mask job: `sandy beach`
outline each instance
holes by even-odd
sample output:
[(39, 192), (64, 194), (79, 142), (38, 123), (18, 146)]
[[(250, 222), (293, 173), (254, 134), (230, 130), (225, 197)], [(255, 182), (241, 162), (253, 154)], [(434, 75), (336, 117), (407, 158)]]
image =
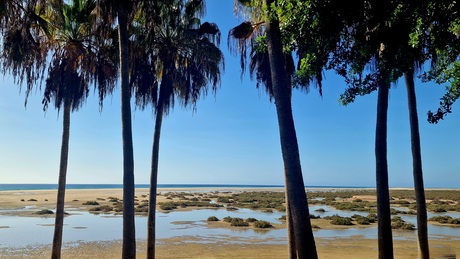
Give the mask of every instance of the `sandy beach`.
[[(184, 237), (165, 238), (157, 240), (157, 258), (287, 258), (287, 248), (285, 244), (262, 244), (255, 241), (247, 241), (239, 243), (234, 243), (230, 235), (226, 241), (207, 242), (209, 241), (188, 236)], [(331, 237), (325, 238), (317, 237), (316, 242), (319, 258), (377, 258), (377, 240), (359, 236), (354, 236), (350, 238)], [(0, 214), (14, 216), (37, 216), (28, 212), (21, 211), (20, 209), (30, 205), (37, 209), (54, 209), (56, 200), (56, 190), (35, 190), (33, 191), (0, 191)], [(121, 240), (89, 242), (82, 241), (75, 243), (65, 244), (62, 253), (63, 258), (120, 258), (121, 252)], [(83, 202), (97, 200), (101, 205), (109, 204), (108, 197), (122, 197), (122, 189), (77, 190), (73, 189), (66, 192), (66, 208), (86, 210), (87, 206), (82, 205)], [(449, 258), (448, 255), (460, 255), (460, 236), (445, 236), (441, 237), (434, 237), (430, 242), (432, 258)], [(14, 247), (0, 248), (0, 258), (45, 258), (50, 256), (50, 245), (41, 245), (39, 246), (14, 248)], [(417, 243), (415, 237), (405, 240), (394, 240), (394, 250), (395, 258), (417, 258)], [(246, 189), (198, 189), (193, 188), (187, 189), (177, 189), (158, 189), (159, 193), (176, 192), (204, 192), (219, 191), (221, 195), (226, 195), (230, 192), (255, 191)], [(321, 220), (311, 220), (313, 224), (320, 225), (322, 229), (344, 229), (344, 226), (333, 226)], [(138, 256), (142, 258), (145, 254), (145, 238), (137, 241), (138, 249)], [(146, 199), (149, 189), (136, 189), (136, 195), (139, 200)], [(167, 197), (162, 195), (158, 197), (158, 202), (167, 202)], [(267, 189), (271, 191), (283, 191), (281, 190)], [(9, 227), (3, 226), (0, 221), (0, 227)], [(145, 226), (136, 226), (140, 228)]]

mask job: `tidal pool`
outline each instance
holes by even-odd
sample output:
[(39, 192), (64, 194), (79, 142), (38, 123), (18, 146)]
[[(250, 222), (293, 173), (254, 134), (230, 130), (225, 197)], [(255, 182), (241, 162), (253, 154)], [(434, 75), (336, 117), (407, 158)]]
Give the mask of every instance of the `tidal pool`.
[[(157, 212), (157, 243), (163, 239), (177, 237), (191, 237), (187, 242), (211, 243), (222, 241), (229, 243), (235, 243), (254, 242), (268, 244), (286, 244), (286, 229), (259, 230), (250, 228), (227, 228), (209, 227), (206, 221), (209, 216), (215, 216), (221, 219), (226, 216), (246, 218), (250, 217), (275, 223), (279, 223), (278, 218), (285, 214), (278, 212), (269, 213), (244, 209), (240, 209), (236, 211), (228, 211), (224, 209), (199, 209), (188, 211), (174, 211), (167, 213)], [(120, 240), (122, 239), (122, 215), (94, 214), (85, 211), (67, 210), (71, 215), (67, 216), (64, 221), (63, 242), (68, 244), (82, 241), (86, 242)], [(54, 218), (12, 216), (0, 215), (0, 248), (14, 248), (38, 245), (46, 245), (52, 243)], [(377, 238), (377, 228), (374, 226), (366, 228), (354, 228), (334, 230), (326, 230), (320, 229), (314, 231), (315, 237), (326, 238), (340, 237), (345, 238), (359, 235), (365, 238)], [(337, 214), (348, 217), (354, 214), (366, 215), (368, 214), (351, 211), (340, 211), (328, 206), (310, 206), (311, 213), (322, 217)], [(429, 225), (430, 238), (441, 238), (447, 236), (454, 236), (460, 238), (460, 227), (450, 227)], [(143, 216), (136, 216), (136, 235), (138, 239), (145, 240), (146, 232), (147, 218)], [(393, 231), (394, 239), (410, 239), (416, 237), (416, 231)], [(415, 223), (415, 216), (401, 216), (408, 222)], [(326, 211), (322, 213), (313, 210), (323, 207)], [(454, 217), (460, 217), (460, 213), (447, 213)]]

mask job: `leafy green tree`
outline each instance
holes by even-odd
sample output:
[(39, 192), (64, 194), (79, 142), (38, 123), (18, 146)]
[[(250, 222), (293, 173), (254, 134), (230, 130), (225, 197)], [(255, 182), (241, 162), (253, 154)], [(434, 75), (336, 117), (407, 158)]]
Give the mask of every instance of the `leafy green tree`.
[[(65, 192), (69, 145), (70, 121), (70, 113), (80, 108), (88, 95), (90, 83), (98, 84), (101, 103), (106, 93), (113, 89), (115, 82), (117, 68), (107, 54), (110, 49), (103, 46), (94, 32), (95, 18), (93, 11), (97, 8), (95, 1), (86, 0), (75, 0), (70, 2), (56, 1), (50, 2), (46, 8), (38, 4), (21, 7), (28, 11), (23, 13), (25, 24), (18, 24), (16, 28), (8, 28), (7, 34), (4, 41), (4, 64), (12, 71), (14, 76), (21, 76), (25, 70), (29, 90), (32, 85), (31, 79), (43, 79), (35, 76), (42, 74), (45, 67), (46, 54), (50, 52), (50, 60), (44, 86), (45, 86), (43, 102), (45, 111), (52, 102), (57, 110), (63, 109), (63, 127), (55, 224), (52, 251), (52, 258), (60, 258), (61, 254), (64, 214)], [(33, 45), (32, 50), (22, 51)], [(34, 68), (27, 67), (32, 64), (36, 64)], [(36, 55), (28, 55), (30, 51)]]
[(428, 122), (435, 124), (442, 120), (448, 114), (452, 112), (452, 106), (460, 97), (460, 58), (460, 45), (458, 42), (458, 36), (460, 33), (460, 19), (458, 16), (459, 3), (450, 1), (430, 1), (428, 10), (430, 14), (429, 30), (428, 47), (432, 60), (432, 68), (421, 77), (425, 81), (433, 81), (438, 84), (446, 84), (446, 93), (440, 99), (440, 107), (434, 112), (428, 111)]
[[(143, 6), (144, 13), (139, 16), (138, 24), (145, 28), (139, 28), (138, 32), (144, 31), (145, 35), (138, 34), (136, 39), (138, 44), (132, 44), (140, 58), (133, 60), (132, 80), (136, 95), (136, 102), (141, 108), (145, 108), (148, 104), (152, 104), (155, 112), (155, 126), (153, 139), (148, 222), (147, 251), (147, 258), (155, 258), (155, 233), (156, 223), (155, 219), (157, 183), (161, 129), (163, 118), (173, 108), (176, 99), (185, 107), (191, 105), (195, 108), (196, 103), (200, 96), (207, 93), (208, 86), (211, 86), (214, 94), (219, 83), (224, 64), (223, 55), (218, 46), (220, 41), (220, 32), (216, 24), (200, 21), (205, 11), (205, 2), (201, 0), (176, 0), (172, 1), (158, 1)], [(153, 21), (149, 14), (154, 10)]]

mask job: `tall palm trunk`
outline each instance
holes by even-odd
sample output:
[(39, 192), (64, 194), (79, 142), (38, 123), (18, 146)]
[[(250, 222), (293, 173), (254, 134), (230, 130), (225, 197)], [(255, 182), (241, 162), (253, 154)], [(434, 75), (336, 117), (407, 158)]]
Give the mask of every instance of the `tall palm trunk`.
[(389, 189), (388, 176), (387, 151), (387, 115), (388, 109), (389, 83), (381, 82), (378, 88), (378, 92), (377, 115), (375, 145), (376, 169), (377, 204), (378, 226), (378, 239), (379, 259), (393, 259), (393, 248), (391, 222)]
[(152, 150), (151, 171), (149, 199), (148, 222), (147, 245), (147, 259), (155, 259), (156, 223), (156, 202), (157, 182), (158, 176), (159, 154), (160, 139), (163, 115), (164, 111), (164, 106), (165, 88), (170, 87), (170, 79), (168, 73), (165, 71), (163, 71), (163, 75), (162, 81), (160, 87), (160, 93), (157, 104), (155, 125)]
[[(274, 93), (274, 97), (278, 118), (280, 137), (285, 173), (286, 197), (288, 204), (289, 211), (288, 216), (293, 220), (287, 219), (289, 223), (292, 222), (292, 226), (288, 229), (294, 231), (293, 235), (288, 233), (288, 238), (293, 236), (295, 240), (295, 245), (296, 253), (298, 258), (318, 258), (309, 215), (307, 200), (300, 162), (300, 158), (291, 105), (291, 86), (288, 82), (287, 74), (284, 65), (284, 58), (278, 19), (272, 18), (266, 25), (266, 30), (270, 67)], [(265, 0), (268, 8), (275, 0)]]
[(63, 125), (62, 141), (61, 145), (60, 164), (58, 185), (57, 200), (55, 220), (55, 224), (51, 259), (57, 259), (61, 258), (61, 252), (63, 231), (64, 213), (65, 197), (66, 179), (69, 147), (70, 127), (71, 99), (66, 98), (64, 102)]
[(297, 257), (297, 253), (295, 245), (295, 237), (293, 233), (294, 233), (294, 226), (292, 220), (289, 203), (286, 198), (286, 224), (288, 239), (288, 258), (291, 259), (296, 259)]
[(123, 158), (123, 235), (122, 258), (125, 259), (134, 259), (136, 255), (135, 224), (134, 203), (134, 194), (135, 190), (134, 181), (134, 166), (133, 149), (132, 134), (131, 111), (130, 100), (131, 95), (129, 83), (128, 60), (128, 50), (129, 46), (127, 29), (128, 27), (125, 6), (126, 5), (125, 1), (118, 1), (118, 20), (119, 46), (120, 56), (121, 86), (121, 106), (122, 128)]
[(417, 208), (417, 229), (420, 258), (425, 259), (429, 259), (429, 250), (428, 235), (427, 218), (426, 201), (425, 197), (423, 175), (421, 153), (420, 138), (418, 118), (417, 109), (414, 76), (414, 72), (412, 68), (410, 70), (404, 73), (408, 97), (408, 102), (411, 138), (411, 144), (413, 163), (413, 174)]

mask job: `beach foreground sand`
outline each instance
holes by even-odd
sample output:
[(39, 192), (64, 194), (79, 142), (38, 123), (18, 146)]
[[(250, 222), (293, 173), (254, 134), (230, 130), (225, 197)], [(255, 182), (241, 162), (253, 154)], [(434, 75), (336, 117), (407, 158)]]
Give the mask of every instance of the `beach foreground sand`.
[[(157, 241), (157, 258), (197, 258), (208, 259), (262, 258), (266, 259), (287, 258), (287, 250), (286, 245), (244, 244), (228, 244), (223, 242), (212, 244), (188, 243), (188, 239), (177, 238), (172, 239), (164, 239)], [(371, 240), (360, 237), (356, 237), (352, 239), (336, 238), (326, 239), (316, 238), (316, 242), (319, 258), (330, 259), (335, 259), (339, 258), (348, 259), (353, 259), (360, 258), (365, 259), (378, 257), (376, 240)], [(73, 244), (65, 246), (62, 252), (62, 259), (73, 258), (93, 258), (106, 259), (121, 258), (121, 241), (112, 241), (110, 242), (94, 242)], [(430, 243), (432, 258), (457, 258), (447, 256), (460, 255), (460, 243), (458, 240), (446, 239), (440, 240), (432, 240)], [(45, 247), (25, 248), (18, 250), (12, 250), (0, 249), (0, 258), (6, 258), (17, 259), (21, 258), (38, 259), (50, 257), (51, 247)], [(417, 258), (417, 245), (415, 241), (396, 241), (394, 249), (395, 258), (408, 259)], [(137, 258), (145, 258), (145, 241), (137, 242), (138, 248)]]
[[(287, 245), (280, 245), (260, 244), (250, 241), (239, 244), (223, 241), (209, 242), (188, 237), (177, 237), (157, 240), (157, 258), (272, 258), (287, 258)], [(320, 258), (377, 258), (377, 240), (366, 238), (362, 236), (354, 236), (350, 238), (316, 238), (318, 253)], [(8, 214), (25, 216), (13, 210), (33, 205), (38, 209), (46, 208), (51, 209), (55, 208), (56, 190), (41, 190), (39, 191), (0, 191), (0, 210), (10, 209)], [(62, 253), (62, 258), (120, 258), (121, 252), (121, 240), (114, 241), (65, 243)], [(66, 194), (66, 208), (86, 208), (82, 205), (82, 201), (96, 200), (97, 198), (122, 197), (122, 189), (100, 189), (96, 190), (68, 190)], [(448, 255), (460, 255), (460, 236), (450, 237), (435, 237), (430, 242), (432, 258), (457, 258)], [(36, 246), (21, 248), (0, 248), (0, 258), (49, 258), (51, 250), (50, 246)], [(413, 238), (406, 240), (394, 240), (394, 246), (395, 258), (417, 258), (417, 241)], [(198, 189), (159, 189), (159, 193), (172, 191), (179, 192), (203, 192), (216, 191), (216, 189), (208, 190)], [(139, 258), (145, 257), (145, 240), (137, 240)], [(148, 194), (148, 189), (137, 189), (136, 196), (142, 197)], [(218, 191), (230, 192), (255, 191), (244, 189), (227, 189)], [(166, 196), (159, 196), (160, 203)], [(228, 237), (229, 242), (233, 237)]]

